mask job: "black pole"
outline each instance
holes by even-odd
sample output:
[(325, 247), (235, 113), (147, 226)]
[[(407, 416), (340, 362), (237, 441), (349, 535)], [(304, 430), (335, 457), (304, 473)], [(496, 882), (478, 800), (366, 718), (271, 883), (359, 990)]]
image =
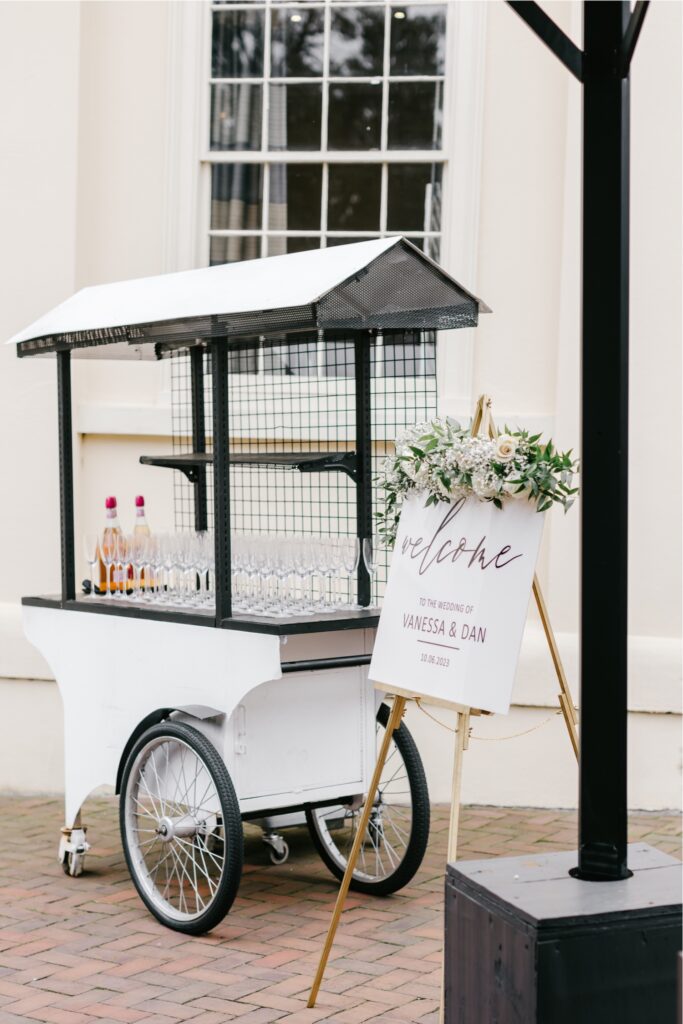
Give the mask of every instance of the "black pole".
[(372, 443), (371, 420), (371, 376), (370, 347), (372, 338), (369, 333), (358, 333), (354, 340), (355, 388), (356, 462), (356, 488), (357, 534), (361, 548), (358, 569), (358, 604), (365, 607), (369, 605), (372, 598), (370, 577), (364, 562), (362, 548), (363, 538), (372, 538)]
[(227, 338), (211, 342), (212, 370), (213, 419), (214, 511), (216, 624), (220, 626), (222, 620), (231, 617), (230, 478), (228, 353)]
[(58, 399), (58, 435), (60, 486), (60, 530), (61, 552), (61, 594), (63, 602), (75, 599), (74, 530), (73, 459), (72, 413), (70, 351), (58, 351), (57, 357)]
[[(202, 347), (193, 347), (190, 351), (193, 452), (198, 453), (204, 453), (206, 449), (205, 434), (204, 374), (203, 369), (204, 352)], [(194, 484), (194, 508), (195, 530), (199, 532), (206, 530), (208, 521), (207, 506), (206, 466), (198, 465), (196, 471), (196, 478)]]
[(589, 0), (584, 5), (582, 365), (581, 648), (580, 786), (579, 795), (579, 865), (572, 873), (585, 880), (617, 880), (627, 877), (627, 724), (628, 390), (629, 294), (629, 79), (622, 76), (622, 41), (629, 21), (630, 4), (619, 0)]

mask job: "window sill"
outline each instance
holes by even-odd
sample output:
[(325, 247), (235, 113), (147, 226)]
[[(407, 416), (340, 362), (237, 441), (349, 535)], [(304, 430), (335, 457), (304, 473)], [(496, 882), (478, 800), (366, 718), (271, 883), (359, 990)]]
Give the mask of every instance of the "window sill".
[(156, 404), (152, 403), (118, 403), (84, 402), (77, 406), (75, 418), (75, 430), (80, 434), (172, 437), (171, 403)]

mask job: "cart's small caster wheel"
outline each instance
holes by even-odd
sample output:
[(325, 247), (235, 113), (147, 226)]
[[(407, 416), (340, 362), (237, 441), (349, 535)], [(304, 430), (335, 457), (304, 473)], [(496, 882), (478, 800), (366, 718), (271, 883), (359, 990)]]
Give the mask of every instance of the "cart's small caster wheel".
[(271, 847), (269, 851), (269, 856), (271, 863), (278, 865), (284, 864), (288, 860), (290, 851), (287, 842), (281, 839), (281, 844), (279, 849)]
[(85, 857), (85, 853), (77, 852), (66, 852), (62, 861), (62, 867), (65, 874), (71, 877), (79, 877), (83, 872)]

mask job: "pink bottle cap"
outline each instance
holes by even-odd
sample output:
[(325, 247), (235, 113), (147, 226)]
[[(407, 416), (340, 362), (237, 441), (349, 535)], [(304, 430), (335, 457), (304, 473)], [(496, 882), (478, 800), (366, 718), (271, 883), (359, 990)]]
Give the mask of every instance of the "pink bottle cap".
[(144, 507), (145, 501), (144, 502), (144, 497), (141, 495), (139, 495), (135, 497), (135, 506), (138, 507)]
[(117, 508), (117, 501), (115, 496), (111, 496), (106, 498), (105, 503), (105, 507), (108, 509)]

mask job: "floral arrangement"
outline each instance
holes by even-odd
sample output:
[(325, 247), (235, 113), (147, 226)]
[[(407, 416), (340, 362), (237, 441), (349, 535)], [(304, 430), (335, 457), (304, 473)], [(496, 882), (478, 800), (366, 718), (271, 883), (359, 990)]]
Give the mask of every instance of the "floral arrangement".
[(396, 439), (395, 454), (387, 458), (377, 482), (384, 492), (384, 508), (377, 511), (378, 530), (390, 547), (394, 544), (403, 500), (409, 493), (418, 492), (426, 494), (426, 505), (472, 496), (482, 501), (491, 501), (498, 509), (509, 499), (525, 499), (536, 503), (537, 512), (544, 512), (556, 502), (568, 511), (579, 489), (572, 486), (573, 476), (579, 469), (571, 451), (557, 452), (551, 441), (542, 443), (540, 434), (530, 435), (527, 431), (506, 429), (495, 438), (475, 436), (451, 417), (447, 417), (412, 426)]

